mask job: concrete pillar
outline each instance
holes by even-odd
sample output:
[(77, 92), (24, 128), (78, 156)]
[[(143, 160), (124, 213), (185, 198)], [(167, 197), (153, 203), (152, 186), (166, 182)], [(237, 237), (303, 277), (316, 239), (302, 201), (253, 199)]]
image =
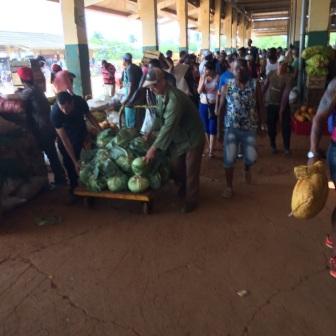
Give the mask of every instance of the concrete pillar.
[(294, 5), (294, 16), (295, 20), (293, 26), (294, 24), (293, 30), (294, 28), (293, 35), (293, 44), (298, 48), (299, 48), (300, 40), (300, 33), (302, 14), (301, 16), (302, 8), (302, 0), (295, 0)]
[(222, 15), (222, 1), (220, 0), (215, 0), (215, 13), (214, 17), (215, 37), (215, 49), (216, 51), (220, 51), (221, 47), (221, 35)]
[(237, 47), (239, 48), (244, 47), (244, 28), (245, 22), (244, 15), (240, 13), (239, 14), (238, 27), (237, 31), (238, 30)]
[(242, 35), (243, 37), (243, 46), (246, 47), (247, 47), (247, 39), (248, 41), (247, 34), (247, 27), (248, 21), (247, 16), (246, 18), (244, 14), (243, 19)]
[(180, 30), (179, 41), (179, 47), (180, 51), (188, 51), (188, 5), (187, 0), (176, 0), (176, 6), (178, 22)]
[(139, 14), (142, 24), (143, 48), (144, 51), (149, 50), (158, 50), (158, 38), (157, 15), (157, 0), (138, 0), (138, 4)]
[(227, 2), (225, 8), (224, 28), (225, 42), (226, 40), (225, 47), (226, 51), (231, 51), (232, 47), (232, 6), (231, 2)]
[(202, 36), (201, 48), (204, 49), (209, 49), (210, 47), (210, 0), (200, 0), (199, 20), (200, 24), (200, 29)]
[(235, 50), (237, 49), (237, 16), (237, 12), (233, 7), (232, 14), (232, 49)]
[(327, 45), (329, 41), (329, 32), (330, 10), (330, 0), (309, 0), (309, 8), (308, 12), (309, 14), (307, 34), (308, 36), (308, 46), (323, 45)]
[(65, 58), (68, 69), (77, 76), (74, 81), (74, 92), (81, 96), (92, 95), (90, 77), (89, 54), (86, 29), (84, 0), (61, 0), (61, 8), (63, 20), (63, 25), (65, 48)]

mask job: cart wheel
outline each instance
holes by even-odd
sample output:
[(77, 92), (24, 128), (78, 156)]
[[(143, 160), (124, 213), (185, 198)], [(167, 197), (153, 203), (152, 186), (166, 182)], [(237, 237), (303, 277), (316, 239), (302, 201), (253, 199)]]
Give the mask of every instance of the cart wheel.
[(92, 208), (94, 205), (94, 200), (95, 202), (94, 198), (90, 197), (85, 197), (83, 201), (84, 201), (84, 203), (85, 207), (90, 208)]
[(151, 213), (152, 209), (152, 204), (149, 202), (144, 202), (143, 205), (143, 212), (145, 215), (149, 215)]

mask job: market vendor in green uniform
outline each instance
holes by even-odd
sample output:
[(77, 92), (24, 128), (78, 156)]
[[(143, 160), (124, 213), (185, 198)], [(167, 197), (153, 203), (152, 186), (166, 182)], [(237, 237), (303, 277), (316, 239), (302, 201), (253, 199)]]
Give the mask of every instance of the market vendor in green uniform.
[(157, 68), (153, 68), (148, 73), (143, 86), (148, 87), (157, 95), (157, 112), (156, 123), (159, 123), (160, 130), (153, 144), (146, 154), (145, 159), (148, 162), (154, 159), (158, 151), (162, 151), (167, 153), (171, 157), (174, 177), (179, 186), (179, 195), (185, 198), (185, 203), (182, 212), (191, 212), (198, 206), (199, 196), (199, 180), (203, 149), (205, 140), (203, 127), (197, 109), (189, 97), (179, 90), (170, 86), (166, 80), (163, 71)]

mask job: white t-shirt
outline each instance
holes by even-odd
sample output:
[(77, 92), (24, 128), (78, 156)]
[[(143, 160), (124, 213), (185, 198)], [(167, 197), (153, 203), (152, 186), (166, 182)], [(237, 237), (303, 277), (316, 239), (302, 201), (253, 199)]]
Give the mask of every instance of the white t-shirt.
[(277, 62), (273, 64), (267, 59), (266, 72), (266, 76), (272, 71), (277, 70), (278, 66), (278, 63)]
[(204, 85), (205, 91), (206, 93), (201, 92), (203, 93), (200, 94), (200, 102), (203, 104), (212, 104), (216, 103), (216, 98), (218, 86), (218, 77), (215, 77), (214, 79), (209, 82), (206, 81)]

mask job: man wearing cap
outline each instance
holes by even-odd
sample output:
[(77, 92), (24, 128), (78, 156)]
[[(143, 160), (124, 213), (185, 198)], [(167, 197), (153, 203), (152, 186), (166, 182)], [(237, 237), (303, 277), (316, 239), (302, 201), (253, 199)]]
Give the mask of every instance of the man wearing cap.
[(288, 60), (283, 56), (281, 56), (278, 61), (278, 66), (277, 70), (271, 71), (267, 76), (264, 87), (265, 103), (267, 110), (267, 118), (268, 134), (273, 155), (277, 153), (276, 137), (277, 133), (277, 124), (280, 118), (281, 123), (283, 140), (284, 150), (285, 155), (290, 155), (290, 144), (291, 130), (290, 119), (289, 98), (289, 94), (294, 84), (292, 75), (288, 73)]
[(58, 157), (55, 145), (56, 134), (50, 119), (50, 106), (47, 98), (38, 86), (34, 85), (33, 73), (30, 67), (23, 67), (16, 70), (23, 84), (23, 88), (15, 92), (15, 94), (8, 96), (8, 98), (15, 99), (20, 99), (26, 102), (26, 106), (27, 124), (35, 137), (42, 151), (44, 151), (48, 158), (52, 170), (54, 174), (54, 183), (60, 185), (65, 184), (65, 173)]
[(127, 105), (132, 97), (139, 86), (140, 81), (142, 76), (142, 72), (141, 68), (136, 65), (132, 63), (132, 56), (130, 53), (126, 53), (123, 58), (123, 64), (124, 68), (123, 77), (123, 85), (126, 91), (126, 96), (122, 102), (122, 104), (126, 106), (125, 109), (125, 120), (126, 128), (136, 128), (136, 110), (131, 106)]
[(185, 198), (185, 202), (182, 212), (191, 212), (198, 206), (199, 190), (199, 180), (202, 155), (204, 144), (204, 130), (197, 109), (191, 100), (181, 91), (169, 85), (165, 79), (164, 74), (159, 68), (153, 68), (148, 73), (143, 86), (148, 87), (157, 95), (157, 114), (156, 123), (160, 126), (160, 130), (155, 141), (145, 156), (145, 160), (149, 162), (155, 158), (158, 151), (165, 152), (170, 155), (172, 160), (174, 177), (179, 185), (179, 195)]

